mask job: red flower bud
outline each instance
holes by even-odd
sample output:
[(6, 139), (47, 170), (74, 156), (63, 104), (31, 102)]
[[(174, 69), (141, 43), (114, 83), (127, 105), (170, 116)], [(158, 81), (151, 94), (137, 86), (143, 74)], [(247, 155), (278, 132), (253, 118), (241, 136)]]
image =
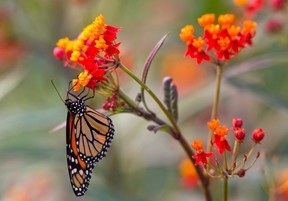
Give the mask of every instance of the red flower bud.
[(263, 129), (259, 128), (257, 129), (255, 129), (252, 134), (253, 141), (256, 143), (260, 143), (263, 139), (265, 135), (265, 133)]
[(268, 33), (275, 33), (281, 31), (283, 28), (283, 21), (279, 19), (271, 19), (267, 21), (266, 20), (265, 27), (265, 31)]
[(241, 128), (243, 123), (243, 122), (241, 118), (233, 118), (232, 122), (234, 130), (236, 128)]
[(238, 143), (242, 143), (244, 141), (246, 134), (245, 130), (242, 128), (237, 128), (236, 126), (234, 133), (236, 140)]
[(63, 58), (65, 53), (63, 49), (58, 47), (55, 47), (53, 51), (54, 56), (58, 59), (62, 59)]

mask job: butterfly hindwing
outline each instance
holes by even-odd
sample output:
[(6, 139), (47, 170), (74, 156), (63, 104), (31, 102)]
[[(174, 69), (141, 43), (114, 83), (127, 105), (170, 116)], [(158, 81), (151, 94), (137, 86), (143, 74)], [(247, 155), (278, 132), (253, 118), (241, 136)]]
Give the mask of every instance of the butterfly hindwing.
[[(80, 158), (87, 163), (93, 163), (97, 162), (106, 156), (107, 151), (113, 138), (114, 133), (114, 129), (113, 124), (110, 118), (94, 110), (88, 106), (86, 106), (86, 111), (81, 118), (75, 118), (74, 123), (76, 137), (76, 141), (78, 142), (77, 146), (79, 153)], [(79, 116), (77, 113), (75, 117)]]

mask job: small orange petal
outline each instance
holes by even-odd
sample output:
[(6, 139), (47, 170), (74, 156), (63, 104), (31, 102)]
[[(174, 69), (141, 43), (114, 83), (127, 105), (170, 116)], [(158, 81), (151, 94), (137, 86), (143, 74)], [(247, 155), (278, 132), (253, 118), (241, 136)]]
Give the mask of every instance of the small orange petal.
[(220, 121), (218, 119), (214, 119), (210, 121), (207, 123), (209, 129), (212, 130), (216, 130), (219, 126), (220, 128)]
[(190, 44), (192, 41), (194, 37), (194, 27), (191, 25), (186, 25), (185, 27), (181, 29), (181, 31), (180, 35), (179, 35), (182, 40), (188, 44)]
[(198, 17), (198, 21), (199, 25), (205, 27), (211, 24), (215, 21), (215, 14), (211, 13), (210, 14), (206, 14), (202, 15), (199, 19)]
[(214, 132), (214, 134), (219, 136), (224, 137), (228, 134), (229, 130), (226, 126), (221, 126), (217, 128)]
[(197, 151), (197, 152), (201, 152), (202, 151), (204, 146), (203, 147), (203, 143), (201, 139), (197, 140), (194, 140), (191, 146), (193, 146), (191, 147)]
[(229, 28), (234, 21), (235, 17), (233, 14), (222, 14), (224, 15), (220, 15), (218, 18), (218, 22), (221, 26), (222, 24), (222, 28)]

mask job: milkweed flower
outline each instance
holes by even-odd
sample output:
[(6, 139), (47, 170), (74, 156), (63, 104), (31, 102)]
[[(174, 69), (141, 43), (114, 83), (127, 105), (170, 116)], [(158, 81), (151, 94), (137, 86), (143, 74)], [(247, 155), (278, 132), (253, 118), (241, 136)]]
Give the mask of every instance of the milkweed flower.
[(192, 147), (196, 152), (197, 153), (193, 155), (192, 158), (196, 159), (195, 165), (197, 165), (201, 163), (204, 165), (207, 165), (208, 161), (207, 160), (208, 157), (212, 156), (212, 153), (210, 152), (204, 152), (203, 149), (203, 143), (201, 139), (197, 140), (194, 140), (191, 146), (192, 146)]
[(207, 123), (208, 127), (212, 132), (213, 130), (214, 137), (213, 144), (215, 144), (218, 149), (220, 154), (223, 154), (225, 150), (230, 151), (231, 151), (231, 148), (226, 138), (229, 132), (229, 129), (225, 126), (221, 126), (220, 121), (217, 119), (213, 119)]
[(231, 148), (226, 138), (227, 133), (228, 135), (229, 129), (225, 126), (221, 126), (215, 130), (214, 133), (214, 141), (213, 141), (216, 146), (218, 149), (220, 154), (223, 154), (225, 150), (230, 151), (231, 151)]
[(59, 39), (54, 50), (54, 56), (59, 59), (65, 59), (65, 65), (69, 65), (73, 68), (78, 65), (83, 68), (83, 72), (78, 75), (77, 79), (73, 80), (74, 91), (80, 90), (81, 86), (90, 88), (94, 91), (97, 82), (106, 80), (105, 75), (110, 72), (111, 69), (116, 68), (119, 63), (118, 55), (120, 54), (120, 50), (118, 48), (120, 44), (116, 42), (117, 36), (118, 31), (119, 32), (120, 28), (105, 24), (105, 20), (103, 15), (98, 15), (92, 23), (86, 26), (76, 39), (72, 40), (66, 37)]
[(234, 14), (224, 14), (219, 16), (217, 20), (218, 23), (215, 23), (216, 19), (214, 14), (203, 14), (198, 20), (199, 25), (203, 27), (204, 31), (203, 36), (198, 37), (194, 36), (194, 25), (187, 25), (181, 29), (180, 36), (181, 40), (185, 42), (187, 46), (185, 56), (189, 56), (196, 59), (199, 65), (203, 60), (210, 61), (214, 58), (220, 61), (225, 61), (238, 54), (239, 50), (246, 47), (246, 45), (252, 45), (252, 39), (255, 35), (256, 23), (252, 21), (248, 20), (244, 21), (242, 28), (234, 24), (235, 18)]
[(214, 119), (210, 121), (207, 123), (207, 125), (209, 129), (214, 131), (215, 130), (220, 127), (220, 121), (218, 119)]

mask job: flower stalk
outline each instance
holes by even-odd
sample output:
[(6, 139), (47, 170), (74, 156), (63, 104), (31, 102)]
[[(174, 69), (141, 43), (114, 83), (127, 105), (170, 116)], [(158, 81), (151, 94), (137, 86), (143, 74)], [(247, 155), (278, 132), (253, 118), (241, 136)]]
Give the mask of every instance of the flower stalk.
[[(191, 156), (195, 154), (194, 152), (187, 141), (182, 135), (178, 126), (174, 119), (162, 103), (158, 98), (149, 88), (146, 84), (145, 84), (126, 67), (124, 65), (120, 64), (120, 68), (125, 72), (143, 88), (152, 98), (160, 108), (166, 116), (172, 125), (172, 129), (170, 129), (170, 134), (179, 142), (181, 146), (184, 150), (188, 157), (191, 161), (193, 165), (195, 164), (196, 160), (191, 157)], [(135, 104), (131, 103), (134, 102), (128, 99), (131, 99), (122, 92), (120, 94), (123, 100), (127, 101), (130, 106), (132, 106), (135, 111), (137, 111), (137, 114), (141, 114), (138, 116), (143, 116), (145, 119), (153, 121), (159, 125), (168, 125), (163, 121), (161, 120), (154, 114), (149, 113), (145, 111), (141, 108), (141, 109)], [(196, 171), (199, 177), (203, 187), (206, 200), (207, 201), (211, 201), (212, 199), (211, 194), (209, 188), (209, 182), (208, 177), (205, 176), (200, 166), (195, 166)]]
[[(216, 85), (214, 99), (213, 103), (211, 116), (211, 120), (216, 119), (217, 119), (218, 108), (220, 96), (221, 81), (222, 77), (222, 69), (223, 69), (222, 65), (218, 65), (216, 68)], [(210, 152), (212, 151), (213, 144), (211, 143), (214, 134), (212, 130), (210, 130), (208, 141), (207, 146), (208, 144), (208, 148), (207, 151)]]

